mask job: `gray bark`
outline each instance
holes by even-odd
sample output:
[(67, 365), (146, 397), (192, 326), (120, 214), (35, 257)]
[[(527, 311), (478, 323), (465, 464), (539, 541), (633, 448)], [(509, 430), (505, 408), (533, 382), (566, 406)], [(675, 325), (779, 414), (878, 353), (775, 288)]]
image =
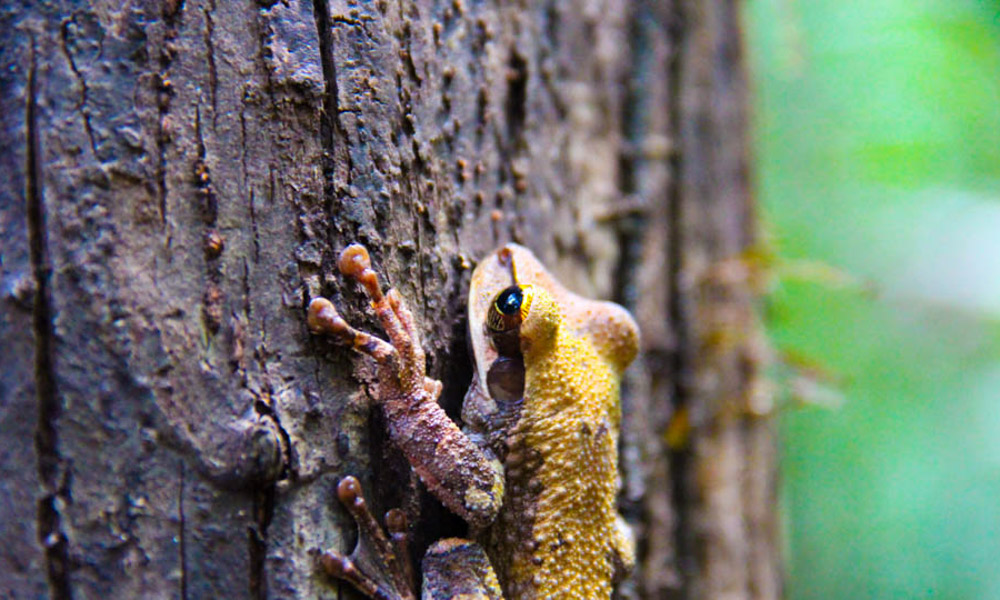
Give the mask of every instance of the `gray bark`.
[[(335, 275), (334, 257), (350, 241), (368, 245), (380, 273), (409, 300), (422, 325), (431, 375), (445, 381), (444, 403), (454, 410), (470, 377), (462, 312), (470, 267), (489, 250), (511, 239), (529, 246), (574, 291), (625, 303), (641, 321), (644, 354), (627, 379), (623, 506), (639, 535), (640, 568), (622, 593), (639, 597), (774, 598), (780, 596), (775, 529), (773, 433), (756, 377), (760, 356), (744, 253), (752, 246), (754, 217), (747, 185), (745, 87), (736, 6), (730, 1), (508, 3), (299, 0), (233, 3), (204, 0), (111, 3), (64, 0), (0, 8), (0, 169), (0, 341), (1, 596), (16, 598), (334, 598), (338, 587), (317, 573), (313, 551), (348, 548), (355, 528), (332, 494), (339, 476), (357, 473), (381, 509), (402, 504), (417, 521), (417, 546), (457, 526), (416, 489), (399, 455), (389, 446), (361, 385), (371, 374), (364, 361), (307, 334), (303, 307), (318, 292), (332, 296), (353, 322), (373, 328), (358, 291)], [(688, 422), (681, 444), (668, 447), (663, 432)]]

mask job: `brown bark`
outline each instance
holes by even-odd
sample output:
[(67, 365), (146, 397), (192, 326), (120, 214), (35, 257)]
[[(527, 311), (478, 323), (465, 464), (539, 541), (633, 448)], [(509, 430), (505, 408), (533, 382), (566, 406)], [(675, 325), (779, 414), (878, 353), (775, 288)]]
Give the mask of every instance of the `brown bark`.
[[(622, 505), (639, 532), (641, 567), (622, 594), (640, 597), (774, 598), (780, 595), (774, 527), (773, 433), (754, 393), (757, 362), (752, 298), (741, 256), (753, 243), (753, 213), (746, 180), (745, 88), (736, 6), (726, 1), (562, 3), (380, 2), (361, 5), (333, 0), (239, 3), (198, 0), (133, 3), (65, 1), (0, 9), (0, 118), (6, 143), (0, 150), (1, 299), (0, 460), (3, 503), (0, 597), (205, 597), (334, 598), (337, 586), (317, 575), (312, 551), (347, 547), (354, 526), (333, 499), (334, 483), (345, 473), (359, 474), (380, 505), (421, 509), (387, 474), (408, 475), (397, 454), (386, 447), (361, 385), (371, 372), (346, 352), (309, 337), (303, 307), (315, 293), (331, 294), (354, 322), (370, 325), (355, 290), (335, 274), (333, 258), (351, 240), (367, 244), (381, 273), (409, 299), (422, 325), (432, 375), (445, 381), (445, 402), (454, 409), (471, 374), (464, 349), (463, 297), (474, 260), (508, 239), (528, 245), (571, 288), (586, 295), (616, 299), (635, 311), (644, 333), (644, 356), (628, 375)], [(423, 540), (455, 526), (427, 507), (418, 523)], [(672, 450), (664, 435), (681, 415), (691, 427)]]

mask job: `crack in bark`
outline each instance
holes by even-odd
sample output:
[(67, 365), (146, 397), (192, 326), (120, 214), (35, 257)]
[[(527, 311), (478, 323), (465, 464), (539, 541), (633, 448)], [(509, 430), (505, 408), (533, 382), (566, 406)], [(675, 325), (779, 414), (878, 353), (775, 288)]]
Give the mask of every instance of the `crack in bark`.
[[(628, 150), (642, 145), (646, 132), (643, 127), (641, 114), (648, 109), (642, 105), (642, 77), (644, 70), (649, 69), (648, 60), (649, 49), (642, 23), (652, 15), (641, 9), (635, 9), (629, 17), (627, 29), (632, 41), (627, 52), (628, 71), (624, 79), (622, 107), (620, 125), (623, 144), (618, 149), (617, 188), (623, 199), (639, 192), (637, 180), (643, 159)], [(616, 224), (618, 243), (620, 249), (613, 278), (613, 288), (617, 295), (611, 299), (632, 310), (636, 307), (636, 297), (628, 292), (639, 289), (635, 285), (637, 268), (641, 263), (641, 241), (646, 219), (628, 218), (627, 213), (621, 215)]]
[[(314, 18), (316, 23), (319, 47), (321, 67), (324, 79), (325, 93), (323, 100), (324, 113), (321, 118), (321, 143), (327, 154), (326, 160), (332, 159), (333, 151), (333, 120), (338, 115), (337, 98), (338, 93), (335, 69), (332, 54), (332, 24), (329, 14), (329, 5), (327, 0), (314, 0)], [(328, 166), (324, 164), (324, 171), (327, 171)]]
[(260, 263), (260, 234), (257, 219), (255, 203), (256, 202), (255, 191), (251, 187), (249, 195), (249, 213), (251, 226), (253, 246), (253, 260), (255, 264)]
[(89, 112), (86, 108), (88, 100), (89, 89), (83, 76), (77, 65), (72, 53), (69, 48), (69, 27), (72, 22), (72, 18), (63, 21), (60, 30), (60, 36), (61, 48), (68, 61), (70, 68), (78, 82), (81, 88), (79, 101), (75, 109), (79, 111), (83, 118), (85, 131), (86, 131), (95, 160), (99, 160), (97, 156), (97, 152), (96, 143)]
[(203, 223), (210, 228), (214, 228), (218, 218), (218, 201), (212, 184), (211, 173), (207, 161), (207, 148), (204, 139), (200, 105), (195, 105), (195, 135), (197, 142), (198, 159), (194, 171), (194, 179), (202, 201), (200, 205)]
[(186, 474), (183, 458), (179, 464), (179, 489), (178, 508), (179, 530), (179, 555), (181, 575), (180, 578), (180, 591), (182, 600), (187, 600), (188, 596), (188, 575), (186, 545), (186, 526), (185, 519), (184, 502), (186, 482), (185, 478)]
[[(684, 289), (683, 256), (685, 251), (684, 218), (683, 170), (684, 166), (683, 148), (680, 147), (684, 114), (681, 93), (685, 77), (683, 60), (684, 36), (686, 31), (683, 0), (674, 0), (671, 11), (673, 18), (667, 23), (668, 35), (673, 48), (667, 65), (669, 90), (669, 133), (677, 147), (670, 155), (670, 176), (667, 186), (667, 221), (669, 229), (667, 238), (667, 272), (669, 291), (668, 316), (674, 336), (674, 348), (669, 361), (671, 376), (673, 407), (672, 419), (677, 418), (678, 412), (688, 409), (689, 393), (686, 377), (690, 367), (687, 352), (690, 336), (687, 326), (690, 322), (686, 307), (688, 301)], [(678, 571), (681, 575), (681, 594), (690, 592), (690, 576), (684, 576), (693, 564), (693, 540), (689, 539), (690, 531), (678, 524), (693, 522), (685, 477), (690, 470), (691, 457), (689, 449), (683, 448), (670, 453), (671, 491), (677, 525), (674, 541)]]
[(511, 47), (507, 67), (507, 93), (504, 103), (504, 111), (507, 137), (511, 144), (518, 144), (521, 140), (527, 112), (527, 90), (529, 74), (527, 60), (515, 49)]
[[(273, 483), (254, 494), (253, 507), (254, 525), (247, 528), (249, 550), (250, 572), (249, 585), (251, 598), (263, 600), (267, 597), (267, 590), (265, 570), (267, 545), (267, 531), (273, 517), (276, 493)], [(279, 430), (284, 431), (278, 424)]]
[(248, 185), (248, 176), (247, 139), (246, 102), (246, 87), (243, 88), (243, 99), (241, 102), (239, 114), (240, 128), (240, 150), (241, 170), (243, 187), (241, 191), (250, 187), (251, 203), (251, 214), (253, 210), (252, 194), (253, 196), (253, 187)]
[[(330, 14), (329, 0), (313, 0), (314, 18), (316, 23), (321, 64), (325, 88), (320, 126), (321, 132), (321, 144), (324, 150), (324, 166), (323, 164), (325, 194), (328, 198), (332, 198), (334, 187), (334, 177), (335, 133), (343, 138), (343, 126), (340, 119), (339, 94), (335, 62), (333, 52), (333, 37), (332, 32), (333, 20)], [(346, 156), (348, 176), (353, 168), (352, 159), (349, 152)]]
[[(267, 599), (266, 558), (267, 554), (268, 530), (274, 516), (277, 494), (277, 484), (271, 483), (256, 490), (253, 496), (253, 513), (254, 525), (247, 527), (249, 565), (250, 565), (249, 582), (250, 597), (260, 600)], [(261, 419), (271, 419), (282, 442), (282, 454), (283, 472), (278, 478), (299, 479), (291, 465), (291, 440), (289, 434), (282, 425), (278, 414), (269, 403), (258, 400), (254, 405), (254, 409)], [(266, 373), (265, 360), (262, 355), (258, 360), (262, 371)]]
[[(280, 439), (282, 471), (274, 478), (269, 478), (270, 483), (255, 489), (253, 495), (253, 525), (247, 527), (248, 556), (249, 566), (249, 597), (261, 600), (267, 599), (267, 587), (266, 564), (268, 537), (268, 530), (274, 516), (277, 494), (277, 486), (273, 481), (284, 478), (298, 479), (298, 475), (292, 466), (291, 453), (291, 437), (282, 424), (278, 413), (273, 406), (274, 392), (267, 367), (267, 351), (256, 354), (259, 371), (264, 374), (267, 385), (267, 400), (258, 397), (253, 404), (253, 409), (260, 421), (268, 420), (273, 424)], [(248, 262), (244, 260), (245, 315), (249, 318), (251, 311), (251, 294)], [(260, 319), (261, 344), (266, 350), (267, 342), (266, 319)], [(246, 389), (246, 380), (242, 384)]]
[(62, 470), (62, 460), (59, 454), (57, 421), (62, 411), (55, 380), (53, 354), (54, 337), (50, 291), (51, 267), (47, 253), (44, 196), (42, 188), (42, 174), (36, 79), (37, 73), (35, 38), (32, 34), (27, 84), (26, 113), (26, 161), (25, 194), (30, 255), (36, 287), (33, 309), (33, 325), (36, 344), (34, 374), (38, 406), (38, 423), (35, 435), (39, 477), (46, 493), (38, 502), (37, 515), (39, 540), (44, 548), (51, 597), (55, 600), (72, 599), (69, 577), (68, 540), (61, 528), (60, 506), (69, 499), (67, 474)]
[[(198, 158), (194, 167), (193, 178), (200, 200), (201, 217), (204, 227), (203, 237), (205, 246), (204, 261), (206, 284), (203, 294), (202, 314), (205, 325), (213, 335), (219, 332), (222, 322), (222, 309), (224, 302), (222, 262), (221, 257), (224, 250), (224, 243), (217, 227), (219, 209), (217, 196), (215, 192), (207, 159), (207, 149), (204, 138), (200, 105), (195, 105), (195, 135), (197, 142)], [(214, 248), (215, 244), (212, 239), (219, 243), (218, 247)]]
[(214, 32), (214, 25), (213, 14), (216, 9), (214, 1), (210, 1), (210, 7), (203, 9), (205, 21), (205, 41), (207, 52), (207, 56), (210, 94), (213, 111), (212, 119), (214, 128), (217, 128), (217, 118), (218, 112), (217, 97), (218, 79), (213, 38)]
[[(242, 281), (244, 294), (243, 303), (243, 312), (249, 322), (252, 311), (252, 305), (251, 301), (253, 290), (250, 282), (249, 265), (247, 259), (244, 257), (242, 261), (243, 267), (243, 272)], [(256, 228), (255, 223), (252, 227)]]
[[(168, 119), (170, 100), (172, 93), (170, 81), (167, 74), (175, 56), (174, 40), (177, 36), (175, 24), (178, 15), (184, 8), (184, 0), (166, 0), (162, 8), (166, 28), (159, 53), (159, 70), (154, 76), (156, 98), (159, 115), (156, 142), (157, 156), (156, 175), (161, 221), (161, 226), (166, 227), (167, 221), (167, 189), (166, 178), (167, 170), (166, 149), (172, 133), (164, 126)], [(172, 245), (172, 235), (167, 234), (167, 249)]]

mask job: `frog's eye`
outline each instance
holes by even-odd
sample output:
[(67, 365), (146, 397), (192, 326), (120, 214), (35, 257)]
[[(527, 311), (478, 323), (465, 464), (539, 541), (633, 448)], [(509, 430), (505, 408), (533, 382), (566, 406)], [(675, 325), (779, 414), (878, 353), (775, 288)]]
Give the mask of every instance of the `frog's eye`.
[(498, 311), (504, 315), (511, 316), (519, 313), (521, 305), (523, 301), (523, 291), (517, 286), (513, 286), (506, 289), (499, 294), (495, 302)]
[(531, 286), (522, 286), (514, 285), (503, 290), (497, 295), (490, 308), (487, 318), (487, 328), (494, 332), (506, 332), (517, 329), (526, 318), (532, 299), (532, 293)]

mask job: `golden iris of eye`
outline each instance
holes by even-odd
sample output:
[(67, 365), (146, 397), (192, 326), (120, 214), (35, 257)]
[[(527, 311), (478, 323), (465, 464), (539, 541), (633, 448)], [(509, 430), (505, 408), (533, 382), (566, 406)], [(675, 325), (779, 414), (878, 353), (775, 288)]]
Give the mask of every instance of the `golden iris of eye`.
[(532, 300), (531, 286), (520, 286), (514, 285), (505, 289), (498, 294), (491, 305), (487, 318), (487, 326), (490, 330), (498, 332), (506, 332), (519, 327), (526, 317)]

